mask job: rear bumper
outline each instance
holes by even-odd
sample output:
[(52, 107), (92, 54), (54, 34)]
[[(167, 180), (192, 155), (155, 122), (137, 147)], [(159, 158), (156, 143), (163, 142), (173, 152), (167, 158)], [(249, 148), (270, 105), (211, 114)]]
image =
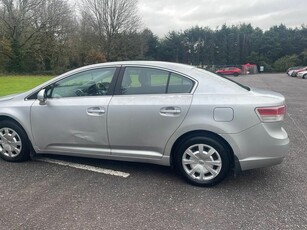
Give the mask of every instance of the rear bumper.
[(289, 139), (287, 134), (285, 130), (281, 127), (280, 123), (261, 123), (240, 133), (236, 134), (228, 134), (220, 135), (232, 146), (235, 156), (235, 171), (246, 170), (264, 167), (272, 166), (281, 163), (288, 152), (289, 148)]
[(261, 158), (247, 158), (239, 161), (240, 167), (240, 168), (242, 171), (250, 169), (265, 167), (267, 167), (279, 164), (283, 161), (284, 157), (267, 158), (263, 157)]

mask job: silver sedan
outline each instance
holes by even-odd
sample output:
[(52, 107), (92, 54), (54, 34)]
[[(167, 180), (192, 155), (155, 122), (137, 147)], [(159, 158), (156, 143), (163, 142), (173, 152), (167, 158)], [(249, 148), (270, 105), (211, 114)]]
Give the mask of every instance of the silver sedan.
[(135, 61), (107, 63), (88, 66), (71, 71), (55, 78), (25, 93), (0, 98), (0, 157), (8, 161), (22, 161), (30, 159), (30, 152), (41, 154), (57, 154), (150, 163), (171, 166), (185, 179), (194, 185), (211, 186), (223, 180), (230, 170), (239, 171), (269, 166), (281, 163), (288, 149), (289, 140), (286, 132), (282, 127), (286, 111), (285, 98), (279, 93), (246, 87), (201, 69), (186, 65), (162, 62)]

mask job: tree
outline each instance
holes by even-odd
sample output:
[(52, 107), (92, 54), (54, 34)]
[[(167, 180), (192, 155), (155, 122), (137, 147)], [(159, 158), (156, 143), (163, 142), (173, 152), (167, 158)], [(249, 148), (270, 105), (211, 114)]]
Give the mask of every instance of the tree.
[(7, 46), (2, 49), (2, 53), (9, 58), (9, 62), (8, 70), (10, 71), (21, 72), (25, 70), (26, 57), (29, 61), (36, 50), (41, 43), (46, 41), (46, 35), (52, 35), (53, 39), (61, 40), (65, 31), (66, 26), (63, 24), (68, 20), (65, 20), (71, 16), (70, 8), (65, 0), (0, 0), (0, 20), (3, 30), (3, 36), (2, 41), (8, 41), (4, 44)]
[(285, 72), (289, 67), (295, 66), (299, 64), (299, 59), (297, 55), (290, 55), (292, 56), (286, 55), (288, 56), (284, 56), (276, 60), (273, 65), (275, 71), (281, 72)]
[(140, 59), (150, 60), (154, 60), (157, 59), (157, 52), (159, 44), (159, 40), (157, 36), (153, 34), (153, 32), (147, 28), (140, 33), (141, 39), (141, 41), (139, 45), (140, 49), (140, 56), (139, 54)]
[(96, 31), (96, 35), (98, 38), (100, 49), (105, 53), (107, 61), (116, 60), (119, 53), (116, 45), (121, 36), (119, 34), (128, 34), (137, 31), (139, 24), (140, 19), (137, 13), (137, 0), (82, 0), (82, 8), (83, 13), (88, 19), (92, 28)]
[(189, 54), (189, 46), (188, 41), (185, 40), (183, 34), (175, 31), (170, 31), (160, 42), (160, 44), (158, 48), (158, 60), (169, 61), (185, 63), (189, 63), (186, 57), (185, 59), (185, 55)]

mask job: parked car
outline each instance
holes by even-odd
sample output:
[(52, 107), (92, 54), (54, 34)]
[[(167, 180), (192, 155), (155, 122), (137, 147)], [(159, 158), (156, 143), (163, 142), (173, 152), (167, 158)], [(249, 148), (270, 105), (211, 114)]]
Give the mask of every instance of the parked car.
[(304, 67), (302, 68), (290, 71), (291, 72), (290, 75), (292, 77), (297, 77), (297, 75), (299, 72), (306, 71), (307, 69), (307, 67)]
[(281, 163), (288, 149), (289, 140), (286, 132), (283, 128), (283, 122), (286, 111), (285, 99), (281, 94), (270, 91), (250, 88), (201, 69), (186, 65), (162, 62), (140, 61), (130, 61), (91, 65), (65, 73), (27, 92), (0, 98), (0, 156), (5, 160), (15, 162), (29, 160), (31, 150), (37, 154), (57, 154), (150, 163), (174, 167), (184, 179), (195, 185), (212, 186), (223, 180), (230, 170), (239, 171), (269, 166)]
[(292, 74), (294, 70), (296, 70), (304, 68), (304, 66), (294, 66), (296, 67), (291, 67), (287, 69), (286, 73), (290, 76), (292, 75), (290, 74)]
[(217, 74), (222, 75), (230, 75), (239, 76), (241, 73), (241, 69), (236, 67), (226, 67), (228, 68), (224, 68), (216, 71)]
[(307, 77), (307, 70), (303, 71), (297, 73), (297, 77), (299, 77), (303, 79), (306, 79)]

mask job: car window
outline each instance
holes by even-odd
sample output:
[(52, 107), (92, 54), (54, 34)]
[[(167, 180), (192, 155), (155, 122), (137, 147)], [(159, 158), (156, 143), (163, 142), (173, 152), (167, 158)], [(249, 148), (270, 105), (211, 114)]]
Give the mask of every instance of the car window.
[(193, 85), (193, 81), (187, 78), (177, 74), (173, 73), (171, 73), (169, 82), (168, 89), (167, 93), (187, 93), (191, 92), (192, 89), (194, 84)]
[(121, 86), (121, 90), (122, 94), (126, 95), (139, 94), (154, 94), (177, 93), (190, 93), (194, 85), (193, 81), (183, 76), (173, 73), (167, 71), (150, 68), (127, 67), (125, 70)]
[(57, 82), (53, 84), (46, 89), (46, 94), (48, 98), (74, 97), (87, 96), (99, 96), (108, 94), (110, 84), (113, 78), (116, 68), (106, 68), (104, 69), (100, 69), (90, 70), (75, 74), (71, 76)]
[(160, 70), (149, 68), (127, 67), (125, 70), (122, 82), (121, 87), (122, 94), (126, 95), (135, 94), (161, 94), (166, 93), (167, 85), (169, 76), (169, 72), (167, 71)]

